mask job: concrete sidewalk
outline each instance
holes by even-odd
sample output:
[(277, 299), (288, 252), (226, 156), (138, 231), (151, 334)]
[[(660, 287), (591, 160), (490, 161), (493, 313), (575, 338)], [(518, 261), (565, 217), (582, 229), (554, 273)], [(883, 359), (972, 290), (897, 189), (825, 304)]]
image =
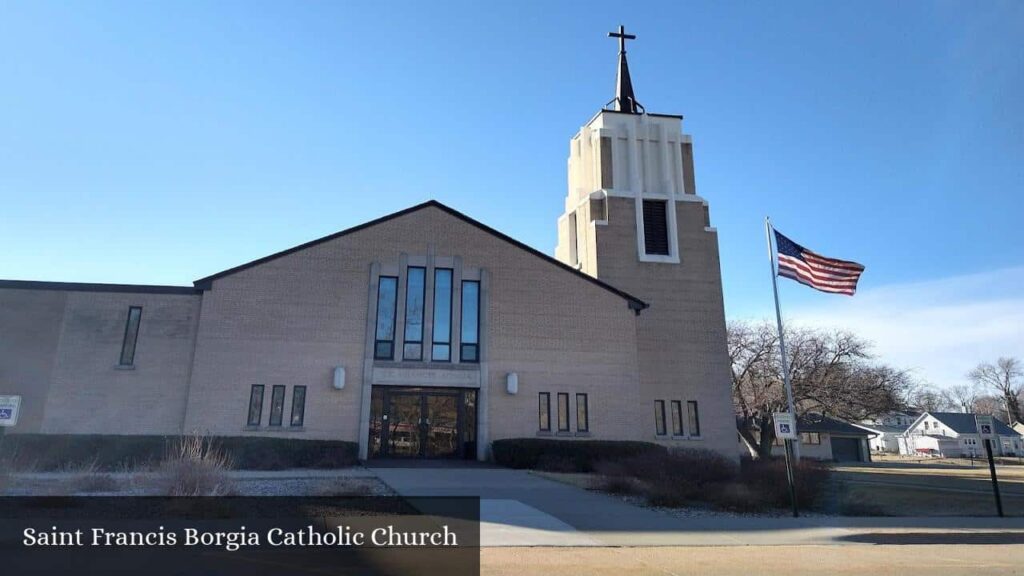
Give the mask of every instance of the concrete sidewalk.
[(1024, 543), (1024, 518), (973, 518), (957, 517), (889, 518), (818, 517), (806, 518), (760, 518), (724, 516), (681, 518), (629, 504), (618, 498), (573, 487), (521, 471), (497, 468), (479, 469), (373, 468), (373, 472), (401, 496), (477, 496), (481, 498), (481, 546), (706, 546), (913, 543)]
[[(348, 478), (377, 478), (376, 473), (359, 466), (354, 466), (349, 468), (327, 469), (295, 469), (273, 470), (228, 470), (227, 475), (231, 478), (237, 480), (294, 480)], [(12, 477), (29, 480), (60, 480), (80, 473), (75, 471), (65, 472), (21, 472), (11, 473)], [(107, 476), (115, 479), (142, 478), (156, 476), (157, 472), (151, 470), (138, 472), (100, 471), (87, 473)]]

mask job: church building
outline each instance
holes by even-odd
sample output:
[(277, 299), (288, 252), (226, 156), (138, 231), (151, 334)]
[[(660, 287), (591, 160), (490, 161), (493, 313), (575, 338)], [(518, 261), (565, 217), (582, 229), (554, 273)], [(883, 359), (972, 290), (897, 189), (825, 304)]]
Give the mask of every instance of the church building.
[(616, 97), (586, 122), (569, 142), (568, 183), (564, 213), (557, 217), (558, 245), (552, 258), (442, 203), (430, 201), (197, 280), (189, 287), (0, 280), (0, 394), (22, 396), (20, 421), (7, 433), (64, 434), (261, 436), (358, 442), (360, 458), (429, 458), (488, 459), (492, 441), (513, 438), (647, 441), (675, 447), (711, 449), (737, 459), (717, 235), (709, 220), (708, 203), (696, 191), (692, 138), (683, 132), (682, 116), (647, 112), (635, 97), (626, 58), (626, 35), (620, 26)]

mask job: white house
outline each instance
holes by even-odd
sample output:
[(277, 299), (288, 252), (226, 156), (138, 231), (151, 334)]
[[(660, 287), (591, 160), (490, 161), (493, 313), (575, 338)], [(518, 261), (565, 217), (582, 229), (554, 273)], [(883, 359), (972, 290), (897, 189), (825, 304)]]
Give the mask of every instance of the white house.
[(891, 412), (875, 418), (862, 420), (861, 423), (853, 424), (876, 435), (868, 438), (868, 442), (872, 452), (899, 453), (899, 439), (908, 428), (921, 414), (914, 412)]
[[(975, 414), (965, 413), (933, 412), (925, 412), (918, 417), (898, 439), (899, 445), (899, 453), (905, 455), (926, 455), (946, 457), (979, 457), (985, 454), (984, 443), (976, 428)], [(996, 431), (999, 439), (993, 442), (993, 454), (1005, 456), (1024, 455), (1024, 437), (996, 418)]]

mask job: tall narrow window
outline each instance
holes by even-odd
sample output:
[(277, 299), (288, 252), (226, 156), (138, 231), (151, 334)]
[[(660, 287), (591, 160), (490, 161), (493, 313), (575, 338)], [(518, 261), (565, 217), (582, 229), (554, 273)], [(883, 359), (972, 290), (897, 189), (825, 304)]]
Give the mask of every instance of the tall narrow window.
[(409, 267), (407, 273), (407, 280), (403, 356), (403, 360), (422, 360), (423, 352), (422, 350), (425, 294), (425, 268), (419, 267)]
[(642, 204), (643, 210), (643, 217), (645, 248), (645, 253), (649, 255), (669, 255), (669, 246), (667, 212), (666, 213), (667, 202), (662, 200), (644, 200)]
[(699, 415), (698, 408), (698, 403), (695, 401), (687, 401), (688, 415), (688, 421), (690, 436), (700, 436), (701, 434)]
[(304, 424), (304, 410), (306, 394), (306, 386), (295, 386), (293, 389), (293, 396), (291, 410), (290, 426), (295, 427), (302, 427)]
[(474, 363), (480, 361), (479, 346), (479, 319), (480, 297), (480, 281), (462, 281), (461, 335), (460, 356), (462, 362), (470, 362)]
[(142, 311), (142, 307), (132, 306), (129, 310), (125, 328), (119, 364), (123, 366), (130, 366), (134, 365), (134, 359)]
[(261, 422), (264, 391), (264, 385), (252, 385), (251, 390), (248, 412), (247, 421), (247, 426), (259, 426)]
[(568, 215), (569, 248), (570, 252), (570, 261), (571, 265), (575, 265), (579, 263), (578, 240), (577, 215), (575, 211), (574, 211)]
[(539, 430), (544, 431), (551, 431), (550, 414), (550, 393), (546, 392), (541, 392), (539, 395)]
[(577, 393), (576, 396), (577, 420), (577, 432), (589, 432), (589, 423), (588, 400), (587, 394), (583, 393)]
[(431, 356), (433, 361), (447, 362), (451, 361), (451, 341), (452, 327), (451, 323), (453, 291), (453, 273), (452, 269), (438, 268), (435, 272), (434, 284), (433, 337)]
[(380, 276), (378, 287), (377, 318), (374, 354), (374, 359), (385, 360), (392, 360), (394, 356), (394, 345), (395, 323), (397, 296), (397, 277)]
[(671, 402), (672, 424), (672, 434), (676, 436), (684, 436), (683, 427), (682, 405), (681, 401), (673, 400)]
[(569, 397), (568, 393), (557, 393), (557, 407), (558, 431), (570, 431), (569, 416)]
[(666, 435), (666, 425), (665, 402), (662, 400), (655, 400), (655, 414), (656, 434), (660, 436)]
[(281, 385), (274, 385), (272, 388), (272, 394), (270, 411), (269, 424), (271, 426), (282, 426), (283, 413), (285, 394), (285, 386)]

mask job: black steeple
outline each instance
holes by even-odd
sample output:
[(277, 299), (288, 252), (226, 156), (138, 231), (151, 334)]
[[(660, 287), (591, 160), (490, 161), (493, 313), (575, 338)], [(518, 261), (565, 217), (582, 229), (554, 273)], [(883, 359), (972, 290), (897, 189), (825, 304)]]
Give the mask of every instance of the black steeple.
[(613, 104), (612, 110), (636, 114), (644, 112), (644, 108), (636, 100), (630, 76), (626, 54), (625, 41), (636, 39), (635, 35), (625, 33), (624, 26), (620, 25), (617, 32), (609, 32), (607, 36), (619, 39), (618, 67), (616, 82), (616, 94), (614, 99), (607, 104)]

